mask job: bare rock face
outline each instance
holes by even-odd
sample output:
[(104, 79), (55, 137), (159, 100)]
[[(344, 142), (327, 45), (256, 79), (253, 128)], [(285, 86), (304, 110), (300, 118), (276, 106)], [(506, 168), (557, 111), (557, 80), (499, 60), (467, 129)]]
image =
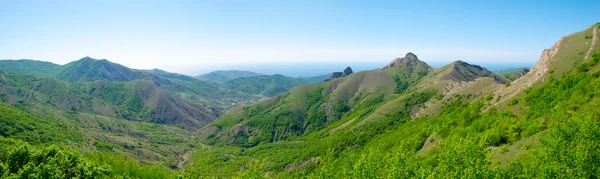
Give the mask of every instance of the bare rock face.
[(409, 52), (402, 58), (398, 58), (394, 60), (384, 67), (383, 69), (388, 69), (396, 67), (404, 66), (409, 65), (415, 65), (419, 63), (424, 63), (420, 61), (416, 55), (410, 52)]
[(330, 81), (330, 80), (342, 77), (347, 76), (353, 73), (353, 69), (352, 71), (351, 67), (347, 67), (343, 72), (334, 72), (331, 74), (329, 79), (325, 80), (326, 81)]
[(353, 69), (352, 71), (351, 67), (347, 67), (343, 72), (342, 76), (347, 76), (353, 73)]
[(341, 72), (333, 72), (330, 76), (330, 80), (333, 79), (338, 78), (343, 76), (345, 75)]

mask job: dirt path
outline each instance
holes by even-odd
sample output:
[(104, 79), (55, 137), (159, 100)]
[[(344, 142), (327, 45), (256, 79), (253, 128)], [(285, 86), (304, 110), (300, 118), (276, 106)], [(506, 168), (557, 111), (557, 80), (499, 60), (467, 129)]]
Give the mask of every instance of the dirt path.
[(591, 53), (593, 50), (598, 40), (598, 25), (595, 25), (592, 31), (592, 44), (585, 57), (584, 60), (587, 61), (591, 54)]
[(184, 166), (189, 162), (192, 152), (191, 150), (189, 151), (188, 151), (181, 156), (182, 160), (178, 162), (177, 167), (183, 172), (185, 172), (185, 170)]

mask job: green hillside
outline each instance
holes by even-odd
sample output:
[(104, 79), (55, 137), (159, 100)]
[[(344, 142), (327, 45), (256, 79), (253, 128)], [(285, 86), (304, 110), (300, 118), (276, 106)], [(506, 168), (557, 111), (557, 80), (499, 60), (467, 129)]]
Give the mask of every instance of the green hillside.
[(299, 79), (285, 76), (281, 75), (262, 75), (264, 76), (259, 76), (240, 78), (228, 81), (223, 84), (230, 89), (243, 92), (250, 94), (255, 94), (270, 97), (289, 91), (291, 88), (307, 83), (303, 80)]
[[(208, 82), (158, 70), (146, 71), (130, 69), (104, 60), (84, 59), (59, 67), (53, 72), (36, 72), (24, 67), (0, 70), (0, 152), (0, 178), (596, 178), (600, 177), (600, 83), (600, 23), (562, 38), (550, 48), (543, 51), (539, 61), (527, 73), (502, 76), (477, 65), (457, 61), (435, 70), (412, 53), (393, 60), (381, 69), (357, 72), (317, 84), (296, 85), (298, 79), (281, 76), (260, 76), (236, 79), (224, 83)], [(238, 104), (259, 99), (260, 95), (273, 97), (251, 104)]]
[(324, 74), (326, 75), (322, 75), (310, 77), (298, 77), (298, 79), (300, 79), (304, 81), (309, 84), (315, 84), (320, 83), (328, 79), (329, 79), (330, 75), (328, 74)]
[(73, 82), (89, 82), (98, 80), (119, 81), (130, 81), (138, 79), (148, 79), (151, 77), (147, 74), (137, 70), (133, 70), (121, 65), (110, 62), (104, 59), (99, 60), (90, 58), (91, 57), (86, 57), (77, 61), (71, 62), (60, 67), (60, 69), (56, 72), (55, 77), (62, 80)]
[(35, 60), (0, 60), (0, 69), (2, 69), (14, 72), (25, 74), (45, 76), (49, 76), (55, 72), (55, 71), (61, 66), (50, 62), (39, 61)]
[(355, 73), (345, 77), (335, 79), (315, 85), (305, 85), (291, 89), (288, 93), (255, 104), (234, 109), (229, 114), (213, 124), (205, 131), (213, 134), (203, 134), (203, 136), (214, 136), (208, 139), (218, 143), (225, 142), (242, 146), (254, 146), (263, 142), (272, 142), (292, 139), (318, 131), (342, 119), (349, 113), (358, 113), (362, 116), (366, 116), (374, 110), (373, 106), (397, 95), (405, 90), (409, 86), (418, 81), (429, 72), (430, 67), (415, 58), (405, 65), (383, 70), (374, 70)]
[(58, 109), (96, 114), (115, 118), (138, 121), (143, 121), (166, 124), (184, 124), (186, 127), (195, 128), (202, 126), (216, 119), (219, 115), (216, 109), (203, 105), (187, 101), (170, 94), (160, 88), (153, 83), (148, 81), (134, 81), (125, 83), (113, 82), (99, 81), (87, 83), (70, 83), (49, 78), (23, 75), (5, 71), (0, 71), (0, 77), (5, 80), (0, 80), (0, 96), (2, 96), (2, 101), (11, 104), (27, 103), (48, 105)]
[(231, 70), (218, 70), (220, 71), (216, 71), (204, 74), (195, 77), (201, 80), (219, 82), (226, 82), (240, 78), (244, 78), (256, 76), (263, 76), (263, 74), (252, 72), (247, 71)]
[[(342, 95), (331, 95), (338, 89), (359, 76), (374, 73), (370, 71), (354, 74), (331, 82), (294, 88), (288, 93), (254, 105), (248, 105), (228, 114), (203, 130), (200, 135), (211, 147), (212, 155), (207, 157), (205, 152), (196, 156), (195, 162), (188, 166), (188, 171), (208, 171), (213, 166), (221, 167), (220, 171), (230, 171), (230, 175), (213, 173), (191, 172), (190, 176), (224, 176), (294, 178), (414, 178), (428, 177), (437, 178), (508, 178), (512, 177), (533, 178), (594, 178), (600, 166), (597, 162), (598, 129), (597, 110), (600, 100), (595, 96), (600, 75), (600, 52), (591, 40), (583, 35), (598, 36), (598, 25), (566, 37), (551, 49), (545, 50), (539, 62), (524, 76), (508, 84), (509, 80), (478, 66), (458, 62), (430, 71), (413, 83), (400, 85), (408, 78), (398, 79), (390, 93), (382, 93), (386, 87), (380, 87), (377, 93), (385, 97), (381, 100), (356, 100), (349, 89), (343, 90)], [(339, 110), (331, 110), (333, 119), (321, 113), (317, 104), (331, 100), (332, 96), (342, 96)], [(323, 115), (318, 130), (310, 130), (315, 114)], [(224, 169), (225, 163), (218, 162), (219, 156), (228, 155), (228, 164), (238, 164)], [(396, 72), (385, 69), (389, 74), (398, 76), (410, 70), (398, 68)], [(362, 106), (346, 101), (363, 101), (369, 105)], [(371, 87), (386, 83), (369, 80)], [(396, 90), (401, 86), (409, 86), (404, 90)], [(249, 165), (242, 161), (253, 160)], [(555, 76), (559, 70), (563, 75)], [(387, 79), (382, 76), (378, 80)]]
[[(152, 81), (155, 85), (180, 98), (202, 104), (217, 109), (219, 113), (223, 113), (233, 106), (242, 103), (247, 103), (256, 101), (261, 98), (256, 95), (249, 94), (242, 92), (228, 89), (220, 84), (198, 80), (192, 77), (156, 69), (152, 70), (138, 70), (129, 68), (103, 59), (99, 60), (88, 57), (60, 66), (46, 62), (26, 60), (0, 60), (0, 69), (26, 74), (51, 77), (56, 79), (74, 83), (85, 82), (103, 81), (120, 82), (143, 81)], [(39, 66), (43, 70), (39, 72), (33, 73), (34, 68), (28, 70), (23, 65)], [(24, 67), (15, 68), (22, 65)]]
[[(174, 173), (162, 166), (177, 167), (178, 156), (189, 150), (189, 146), (185, 144), (189, 140), (187, 131), (175, 126), (162, 125), (127, 121), (84, 113), (58, 110), (48, 106), (40, 106), (32, 107), (30, 103), (24, 102), (14, 105), (10, 105), (0, 102), (0, 147), (4, 152), (0, 156), (0, 168), (3, 172), (3, 178), (13, 175), (19, 176), (36, 175), (45, 176), (58, 174), (67, 176), (90, 175), (120, 175), (124, 172), (130, 173), (131, 176), (153, 176), (151, 174), (170, 175)], [(145, 162), (148, 166), (139, 166), (138, 161)], [(79, 167), (73, 168), (64, 168), (72, 165)], [(159, 164), (153, 167), (149, 164)], [(76, 172), (72, 170), (81, 170)]]

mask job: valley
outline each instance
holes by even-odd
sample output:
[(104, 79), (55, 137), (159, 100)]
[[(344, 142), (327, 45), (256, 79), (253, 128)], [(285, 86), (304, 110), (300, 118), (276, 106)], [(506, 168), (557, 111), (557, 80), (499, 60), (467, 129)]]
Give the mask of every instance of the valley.
[(0, 178), (598, 178), (600, 174), (600, 73), (600, 22), (561, 38), (542, 52), (534, 66), (495, 71), (460, 59), (435, 69), (416, 54), (409, 51), (374, 70), (355, 71), (350, 67), (314, 77), (296, 77), (237, 70), (220, 70), (196, 76), (190, 76), (157, 69), (134, 69), (108, 60), (85, 57), (62, 65), (36, 60), (0, 60), (0, 174)]

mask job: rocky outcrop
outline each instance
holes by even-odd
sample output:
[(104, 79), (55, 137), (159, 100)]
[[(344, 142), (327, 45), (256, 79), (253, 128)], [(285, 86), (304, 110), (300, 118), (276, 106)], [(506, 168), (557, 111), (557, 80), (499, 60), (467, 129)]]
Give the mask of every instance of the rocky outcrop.
[(343, 72), (342, 76), (347, 76), (353, 73), (353, 70), (349, 67), (347, 67)]
[(330, 80), (342, 77), (347, 76), (353, 73), (353, 69), (352, 71), (351, 67), (347, 67), (343, 72), (332, 72), (334, 73), (330, 74), (330, 78), (325, 80), (326, 81), (330, 81)]
[(330, 76), (329, 80), (342, 77), (343, 76), (344, 76), (343, 72), (333, 72)]
[(549, 49), (544, 49), (539, 59), (536, 64), (532, 67), (528, 73), (512, 82), (510, 86), (504, 89), (497, 92), (499, 97), (502, 97), (497, 102), (492, 105), (495, 106), (506, 101), (508, 99), (512, 99), (515, 95), (528, 88), (532, 86), (536, 83), (542, 81), (544, 76), (545, 76), (549, 69), (549, 63), (550, 59), (554, 57), (560, 49), (561, 45), (565, 40), (569, 36), (565, 36), (558, 41)]
[[(422, 63), (424, 64), (424, 62), (420, 61), (416, 55), (410, 52), (409, 52), (402, 58), (398, 58), (392, 61), (382, 69), (388, 69), (396, 67), (407, 66), (416, 66)], [(426, 66), (428, 65), (423, 65)]]

